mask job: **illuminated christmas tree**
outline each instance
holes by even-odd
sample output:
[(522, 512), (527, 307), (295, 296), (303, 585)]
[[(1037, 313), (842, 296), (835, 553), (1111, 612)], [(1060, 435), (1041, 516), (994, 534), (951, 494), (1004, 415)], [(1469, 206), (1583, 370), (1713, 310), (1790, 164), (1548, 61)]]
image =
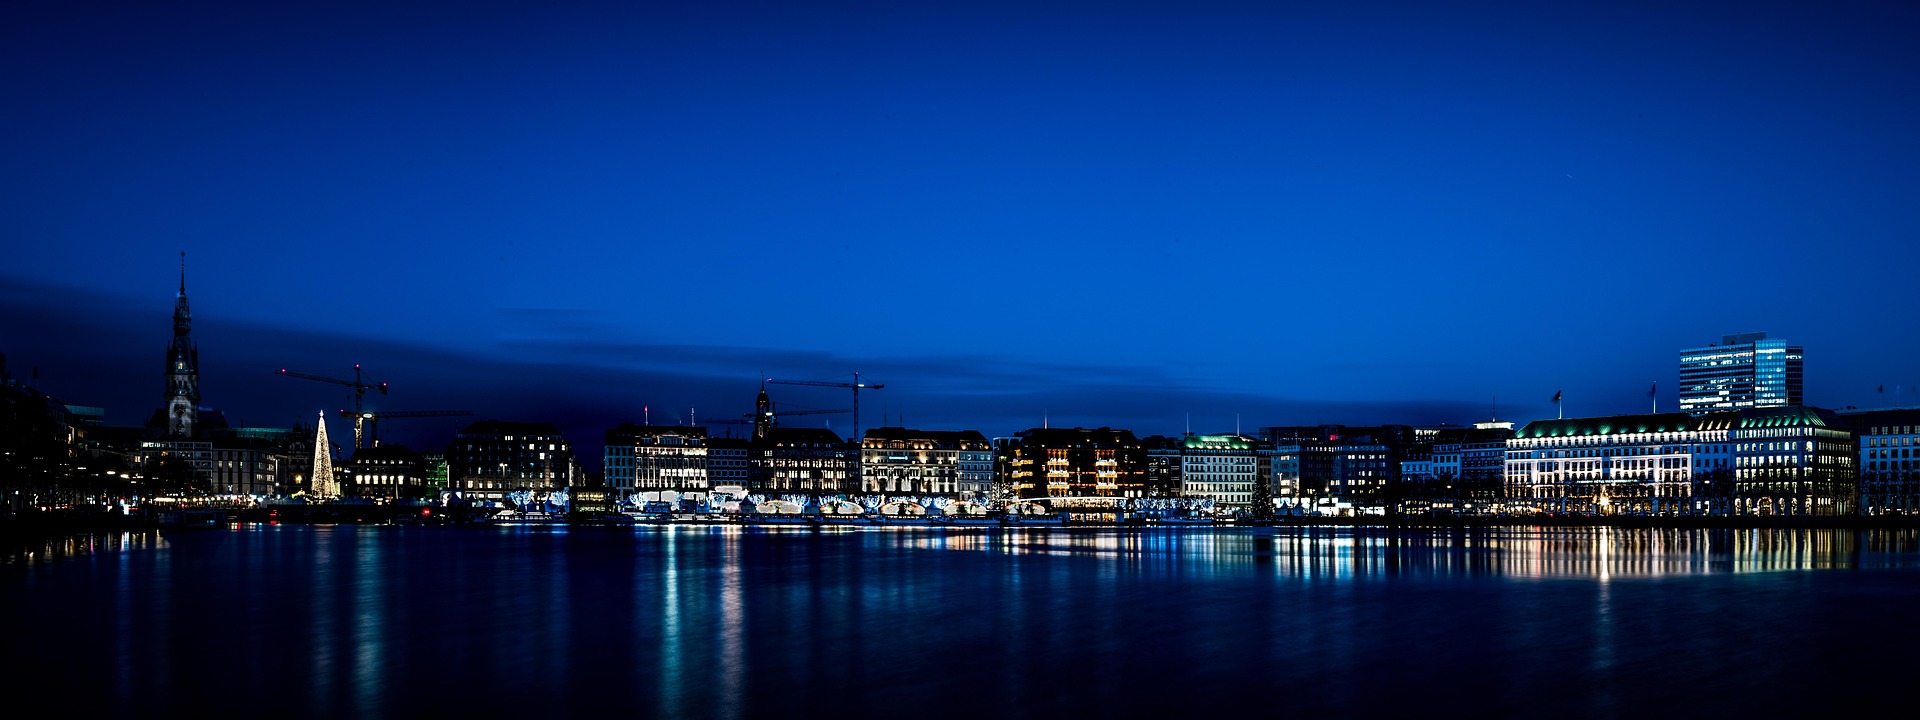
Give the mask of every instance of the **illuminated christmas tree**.
[(323, 498), (335, 498), (338, 494), (331, 457), (331, 446), (327, 436), (326, 415), (323, 410), (319, 415), (318, 429), (314, 449), (311, 478), (311, 494)]

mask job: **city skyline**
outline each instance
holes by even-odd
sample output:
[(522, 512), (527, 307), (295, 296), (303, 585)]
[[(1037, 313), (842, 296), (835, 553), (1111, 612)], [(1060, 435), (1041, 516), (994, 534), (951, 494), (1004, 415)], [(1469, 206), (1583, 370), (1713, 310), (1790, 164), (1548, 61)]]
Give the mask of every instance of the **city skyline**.
[[(671, 386), (684, 392), (688, 380), (664, 374), (650, 386), (613, 387), (598, 400), (571, 404), (526, 402), (540, 393), (534, 388), (514, 385), (516, 378), (537, 377), (537, 372), (527, 367), (487, 364), (440, 350), (396, 344), (381, 344), (385, 351), (429, 365), (438, 363), (466, 372), (473, 385), (466, 385), (446, 374), (421, 377), (394, 398), (373, 394), (366, 409), (375, 411), (420, 407), (478, 406), (477, 416), (503, 420), (553, 423), (577, 445), (590, 449), (599, 433), (620, 423), (651, 422), (656, 425), (696, 424), (711, 425), (713, 420), (733, 419), (738, 415), (727, 404), (750, 405), (724, 396), (703, 412), (694, 404), (692, 419), (682, 409), (647, 402), (643, 394), (648, 387)], [(1455, 416), (1442, 404), (1338, 402), (1290, 403), (1272, 398), (1194, 393), (1195, 405), (1230, 403), (1234, 407), (1269, 407), (1270, 413), (1215, 413), (1226, 417), (1200, 417), (1200, 433), (1251, 432), (1257, 427), (1270, 425), (1349, 424), (1467, 425), (1491, 417), (1496, 410), (1490, 403), (1476, 414), (1471, 402), (1460, 402)], [(237, 403), (204, 402), (203, 406), (222, 411), (234, 427), (284, 427), (310, 423), (313, 407), (329, 414), (352, 405), (350, 389), (292, 383), (277, 377), (279, 368), (254, 373), (255, 365), (228, 378), (216, 377), (216, 386), (232, 380)], [(16, 378), (33, 378), (37, 387), (73, 405), (103, 406), (87, 400), (87, 388), (122, 388), (117, 392), (160, 396), (156, 389), (167, 376), (152, 369), (141, 373), (137, 356), (152, 353), (128, 352), (122, 347), (89, 345), (67, 349), (90, 358), (94, 364), (51, 368), (42, 380), (42, 366), (21, 363), (37, 356), (9, 354), (9, 369)], [(1182, 411), (1170, 418), (1134, 414), (1135, 422), (1101, 422), (1103, 418), (1063, 405), (1060, 411), (1049, 410), (1031, 422), (1016, 421), (998, 428), (988, 424), (968, 424), (969, 415), (915, 414), (908, 427), (984, 430), (990, 435), (1007, 436), (1032, 427), (1113, 427), (1140, 431), (1140, 435), (1177, 435), (1195, 430), (1192, 411)], [(385, 427), (380, 434), (387, 442), (429, 448), (444, 442), (456, 430), (472, 422), (474, 418), (453, 418)], [(783, 409), (814, 409), (800, 401), (813, 400), (821, 406), (846, 406), (841, 390), (775, 387)], [(869, 392), (864, 428), (901, 424), (905, 413), (900, 406)], [(1558, 413), (1554, 401), (1539, 403), (1500, 403), (1499, 418), (1522, 424)], [(79, 330), (109, 337), (130, 337), (141, 333), (126, 322), (106, 324), (126, 326), (119, 330), (92, 328), (87, 323), (99, 323), (104, 316), (96, 312), (51, 323), (67, 331)], [(125, 404), (105, 403), (108, 425), (138, 425), (151, 410), (161, 408), (161, 401), (144, 409), (137, 398)], [(1146, 403), (1178, 401), (1178, 395), (1145, 392), (1136, 396), (1104, 397), (1105, 406), (1123, 409), (1105, 419), (1129, 417), (1127, 411)], [(1576, 411), (1573, 416), (1591, 417), (1645, 413), (1646, 389), (1640, 389), (1637, 399), (1601, 398), (1612, 408), (1601, 412)], [(826, 427), (851, 440), (849, 415), (831, 414), (798, 422), (791, 416), (782, 422), (789, 427)], [(1891, 391), (1879, 387), (1871, 396), (1882, 401), (1872, 405), (1812, 405), (1841, 408), (1879, 408), (1900, 406), (1908, 391), (1896, 384)], [(520, 404), (509, 401), (503, 406), (525, 410), (519, 414), (493, 413), (475, 399), (500, 390), (521, 397)], [(758, 380), (694, 376), (693, 383), (706, 383), (706, 392), (716, 393), (733, 384), (753, 389)], [(244, 341), (244, 332), (300, 336), (285, 329), (244, 328), (234, 347), (244, 359), (252, 345)], [(1025, 395), (1010, 385), (1002, 397), (1018, 400), (1045, 396), (1044, 390)], [(1661, 395), (1662, 411), (1678, 411), (1678, 403), (1672, 390)], [(305, 408), (306, 398), (337, 396), (337, 408), (322, 402)], [(285, 416), (287, 407), (296, 407), (300, 418), (275, 421), (273, 407)], [(387, 382), (388, 375), (369, 367), (368, 381)], [(346, 340), (333, 337), (317, 344), (310, 340), (293, 340), (293, 344), (328, 345)], [(623, 393), (639, 399), (635, 405), (605, 399), (620, 397)], [(351, 368), (319, 368), (337, 375), (352, 376)], [(240, 363), (230, 361), (211, 365), (229, 371)], [(601, 367), (612, 383), (622, 372)], [(125, 382), (128, 373), (146, 376), (146, 381)], [(727, 436), (727, 427), (714, 428), (715, 436)], [(64, 390), (78, 386), (81, 400)], [(0, 302), (11, 302), (15, 297), (0, 295)], [(192, 339), (198, 346), (203, 338), (196, 332)], [(103, 390), (101, 396), (112, 396), (115, 390)], [(903, 384), (896, 380), (888, 395)], [(935, 383), (953, 379), (934, 376)], [(89, 379), (88, 372), (105, 373)], [(174, 387), (172, 379), (164, 380), (168, 388)], [(1522, 414), (1530, 406), (1536, 414)], [(180, 304), (169, 303), (169, 313)], [(597, 452), (585, 456), (597, 461)], [(9, 317), (27, 317), (10, 312)]]
[[(0, 225), (13, 239), (1, 297), (10, 365), (75, 403), (109, 407), (112, 423), (135, 424), (149, 411), (151, 348), (162, 342), (175, 252), (189, 252), (206, 402), (250, 424), (284, 425), (348, 405), (343, 396), (267, 375), (281, 368), (328, 374), (360, 364), (396, 389), (385, 408), (460, 408), (503, 419), (553, 419), (571, 435), (631, 420), (747, 412), (756, 377), (869, 378), (890, 387), (865, 399), (863, 426), (905, 414), (908, 424), (1011, 431), (1047, 423), (1167, 432), (1269, 422), (1454, 422), (1551, 416), (1556, 391), (1572, 415), (1641, 412), (1651, 382), (1673, 403), (1673, 352), (1731, 333), (1764, 331), (1808, 348), (1807, 403), (1832, 407), (1898, 404), (1920, 378), (1920, 336), (1896, 322), (1908, 269), (1920, 260), (1911, 236), (1916, 108), (1898, 68), (1919, 64), (1907, 8), (1434, 8), (1391, 3), (1337, 8), (939, 5), (816, 12), (722, 5), (572, 9), (411, 5), (378, 12), (203, 6), (93, 14), (55, 5), (24, 10), (0, 47), (21, 112), (0, 119), (14, 171), (0, 177)], [(838, 394), (786, 387), (783, 407), (841, 408)]]
[(1904, 702), (1920, 581), (1920, 328), (1905, 320), (1920, 259), (1919, 3), (1063, 0), (529, 2), (525, 0), (27, 2), (7, 5), (0, 29), (0, 612), (20, 627), (2, 671), (29, 715), (202, 718), (272, 709), (276, 717), (960, 717), (1865, 715)]

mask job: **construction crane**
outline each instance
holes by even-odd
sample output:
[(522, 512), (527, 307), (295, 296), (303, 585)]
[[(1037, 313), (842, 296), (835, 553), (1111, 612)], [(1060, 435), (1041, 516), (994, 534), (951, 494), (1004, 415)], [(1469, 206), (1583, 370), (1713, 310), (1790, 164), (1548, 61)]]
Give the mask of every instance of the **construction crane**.
[(869, 384), (860, 382), (860, 373), (856, 371), (853, 375), (853, 383), (804, 380), (790, 380), (766, 379), (765, 382), (777, 384), (845, 388), (851, 389), (853, 393), (853, 405), (852, 409), (854, 429), (853, 438), (857, 443), (860, 439), (859, 404), (859, 394), (862, 389), (868, 389), (875, 390), (884, 388), (884, 384)]
[[(836, 414), (854, 412), (850, 409), (811, 409), (807, 410), (785, 411), (770, 414), (775, 417), (784, 416), (797, 416), (823, 414)], [(755, 420), (755, 413), (748, 412), (742, 415), (740, 419), (713, 419), (699, 422), (703, 425), (720, 424), (753, 424)]]
[[(369, 389), (377, 389), (382, 396), (388, 393), (388, 383), (382, 382), (377, 384), (370, 384), (363, 381), (361, 366), (357, 363), (354, 367), (354, 380), (349, 380), (292, 372), (284, 368), (279, 371), (280, 375), (294, 378), (311, 380), (347, 386), (354, 389), (355, 415), (363, 412), (364, 397)], [(354, 448), (363, 448), (360, 424), (356, 423), (355, 441)]]
[[(848, 413), (853, 411), (849, 409), (810, 409), (808, 410), (784, 411), (776, 413), (769, 413), (769, 422), (775, 422), (776, 417), (785, 416), (799, 416), (808, 415)], [(742, 417), (749, 419), (746, 422), (750, 422), (754, 415), (753, 413), (748, 413)]]
[(354, 419), (356, 438), (361, 437), (363, 424), (366, 429), (365, 435), (375, 448), (379, 446), (378, 426), (380, 419), (397, 418), (452, 417), (471, 416), (476, 413), (469, 411), (454, 411), (446, 410), (424, 411), (373, 411), (353, 412), (343, 409), (338, 411), (341, 417), (349, 417)]

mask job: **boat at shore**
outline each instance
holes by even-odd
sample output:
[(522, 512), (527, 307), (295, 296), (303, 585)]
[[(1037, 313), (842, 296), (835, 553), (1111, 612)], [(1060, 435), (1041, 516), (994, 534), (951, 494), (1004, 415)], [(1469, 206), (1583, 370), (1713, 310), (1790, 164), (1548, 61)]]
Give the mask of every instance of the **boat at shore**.
[(496, 515), (489, 520), (494, 525), (545, 525), (570, 524), (565, 514), (557, 513), (533, 512), (513, 512)]

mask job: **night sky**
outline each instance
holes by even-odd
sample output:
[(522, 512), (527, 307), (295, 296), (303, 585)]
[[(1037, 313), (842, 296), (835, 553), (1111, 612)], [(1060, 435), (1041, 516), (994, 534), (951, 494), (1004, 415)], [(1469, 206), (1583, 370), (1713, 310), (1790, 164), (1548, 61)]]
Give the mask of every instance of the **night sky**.
[[(1039, 424), (1128, 426), (1143, 434), (1226, 430), (1284, 423), (1473, 422), (1491, 413), (1522, 421), (1554, 413), (1548, 398), (1564, 388), (1569, 416), (1646, 411), (1650, 382), (1672, 410), (1678, 349), (1760, 330), (1807, 346), (1807, 401), (1820, 406), (1918, 404), (1920, 338), (1910, 314), (1920, 212), (1920, 12), (1913, 3), (1690, 6), (1564, 3), (969, 3), (404, 4), (14, 2), (0, 10), (0, 237), (0, 347), (11, 371), (70, 403), (106, 407), (110, 424), (139, 424), (160, 402), (179, 251), (187, 252), (205, 401), (244, 425), (284, 425), (348, 404), (344, 389), (273, 376), (279, 368), (340, 376), (358, 362), (394, 388), (378, 409), (470, 409), (490, 418), (555, 421), (596, 457), (602, 429), (624, 420), (735, 416), (750, 410), (759, 376), (842, 380), (855, 370), (889, 388), (862, 396), (862, 422), (1009, 433)], [(778, 388), (783, 407), (847, 407), (844, 391)], [(391, 426), (400, 441), (443, 443), (454, 421)]]

